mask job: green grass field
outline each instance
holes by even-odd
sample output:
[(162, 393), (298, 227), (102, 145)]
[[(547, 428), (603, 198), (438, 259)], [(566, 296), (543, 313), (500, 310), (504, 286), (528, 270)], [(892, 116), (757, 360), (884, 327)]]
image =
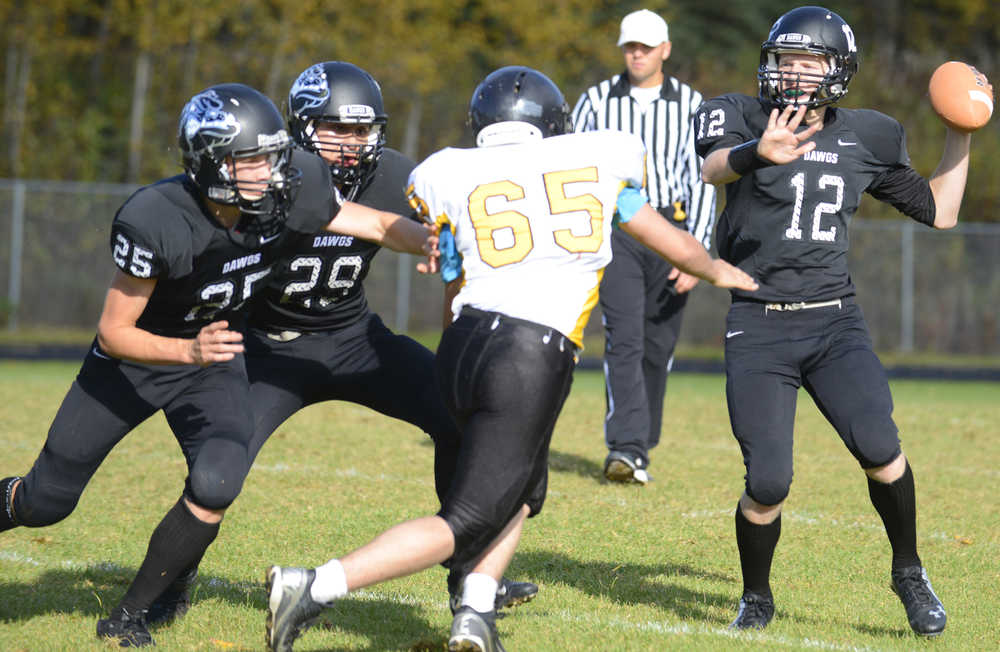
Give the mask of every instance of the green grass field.
[[(722, 376), (677, 374), (671, 377), (663, 442), (653, 453), (652, 483), (645, 487), (607, 485), (601, 477), (603, 392), (600, 374), (579, 371), (553, 440), (549, 494), (543, 514), (530, 521), (509, 575), (539, 583), (540, 596), (498, 623), (507, 650), (719, 650), (759, 648), (841, 650), (984, 650), (1000, 648), (1000, 519), (996, 491), (1000, 477), (1000, 384), (894, 381), (895, 415), (917, 481), (919, 550), (950, 616), (948, 629), (929, 643), (912, 636), (901, 605), (888, 587), (889, 548), (857, 465), (805, 394), (801, 395), (796, 438), (796, 477), (786, 508), (772, 579), (779, 614), (765, 633), (735, 635), (727, 631), (741, 588), (732, 514), (742, 486), (742, 459), (729, 431)], [(203, 562), (193, 608), (181, 622), (153, 632), (161, 650), (262, 650), (265, 612), (263, 573), (269, 563), (313, 566), (348, 551), (399, 520), (435, 511), (430, 440), (412, 427), (350, 404), (328, 403), (299, 412), (271, 439)], [(0, 650), (106, 650), (94, 635), (95, 622), (122, 596), (144, 554), (149, 534), (180, 492), (185, 474), (184, 460), (159, 414), (126, 438), (97, 473), (72, 517), (51, 528), (0, 533)], [(443, 568), (365, 590), (341, 602), (299, 640), (296, 650), (444, 650), (449, 626)], [(0, 362), (0, 476), (28, 472), (77, 364)]]

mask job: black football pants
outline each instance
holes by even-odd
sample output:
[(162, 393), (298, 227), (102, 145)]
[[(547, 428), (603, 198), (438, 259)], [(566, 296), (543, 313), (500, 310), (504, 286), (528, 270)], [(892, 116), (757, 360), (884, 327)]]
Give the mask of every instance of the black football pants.
[(668, 374), (681, 327), (682, 313), (689, 294), (676, 294), (667, 276), (673, 267), (658, 255), (616, 228), (612, 234), (613, 259), (605, 270), (600, 287), (600, 299), (605, 335), (604, 367), (606, 396), (605, 441), (608, 450), (625, 452), (640, 457), (646, 467), (649, 462), (648, 452), (659, 443)]
[(576, 348), (567, 337), (547, 327), (496, 313), (464, 308), (459, 317), (445, 331), (438, 349), (437, 368), (442, 394), (462, 433), (455, 477), (439, 515), (447, 521), (456, 537), (455, 553), (446, 566), (468, 569), (468, 564), (478, 558), (525, 503), (534, 515), (541, 509), (546, 491), (549, 446), (555, 423), (571, 387)]
[[(439, 499), (443, 499), (453, 475), (458, 446), (458, 431), (442, 400), (435, 378), (433, 352), (410, 338), (392, 333), (375, 313), (369, 313), (364, 319), (348, 327), (330, 331), (308, 332), (285, 343), (268, 338), (266, 330), (251, 328), (247, 338), (247, 363), (256, 423), (250, 450), (251, 463), (271, 434), (294, 413), (311, 404), (331, 400), (343, 400), (366, 406), (385, 415), (411, 423), (430, 435), (435, 443), (435, 484)], [(363, 437), (355, 445), (364, 446)]]

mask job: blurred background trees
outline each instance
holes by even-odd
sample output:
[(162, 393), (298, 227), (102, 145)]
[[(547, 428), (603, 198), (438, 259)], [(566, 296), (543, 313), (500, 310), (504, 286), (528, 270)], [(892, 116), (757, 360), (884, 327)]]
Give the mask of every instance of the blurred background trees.
[[(390, 115), (389, 144), (419, 159), (444, 146), (469, 144), (464, 125), (467, 102), (477, 81), (499, 65), (522, 64), (541, 69), (561, 86), (571, 106), (585, 87), (621, 70), (622, 58), (615, 45), (621, 16), (644, 5), (667, 18), (674, 47), (667, 71), (691, 83), (708, 97), (728, 91), (755, 93), (759, 47), (775, 18), (797, 4), (772, 0), (680, 0), (642, 4), (596, 0), (418, 0), (353, 3), (263, 0), (182, 2), (178, 0), (51, 0), (41, 3), (0, 0), (4, 64), (2, 136), (7, 155), (0, 158), (0, 177), (143, 183), (179, 172), (175, 125), (180, 108), (193, 93), (216, 82), (241, 81), (268, 93), (280, 107), (295, 76), (312, 62), (340, 59), (362, 66), (381, 82)], [(842, 105), (874, 107), (898, 118), (907, 130), (909, 147), (916, 169), (929, 175), (938, 160), (944, 130), (926, 102), (927, 79), (939, 63), (955, 59), (967, 61), (1000, 82), (1000, 3), (990, 0), (876, 0), (828, 5), (854, 27), (861, 50), (861, 69)], [(999, 198), (990, 159), (1000, 150), (1000, 131), (995, 120), (974, 136), (973, 160), (963, 217), (965, 221), (1000, 221)], [(867, 218), (893, 214), (874, 201), (861, 208)]]

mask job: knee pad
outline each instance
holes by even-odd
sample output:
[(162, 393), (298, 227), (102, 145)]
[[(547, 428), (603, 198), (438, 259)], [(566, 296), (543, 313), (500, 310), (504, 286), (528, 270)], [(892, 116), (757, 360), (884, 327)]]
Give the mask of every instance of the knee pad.
[(761, 505), (770, 506), (779, 504), (786, 499), (789, 493), (792, 478), (790, 472), (787, 477), (782, 478), (765, 476), (760, 478), (752, 477), (748, 474), (746, 481), (745, 490), (748, 496)]
[(846, 440), (849, 450), (863, 468), (873, 468), (885, 465), (897, 457), (901, 451), (897, 428), (890, 415), (877, 415), (863, 414), (854, 419), (850, 426), (850, 435)]
[(185, 492), (194, 503), (204, 508), (217, 510), (229, 507), (239, 494), (248, 471), (247, 450), (245, 445), (232, 440), (218, 438), (208, 440), (202, 447), (190, 471)]
[(28, 474), (17, 488), (12, 502), (13, 514), (16, 524), (28, 527), (44, 527), (60, 522), (72, 513), (79, 501), (80, 493), (72, 489), (53, 483), (39, 483), (34, 481), (33, 473)]

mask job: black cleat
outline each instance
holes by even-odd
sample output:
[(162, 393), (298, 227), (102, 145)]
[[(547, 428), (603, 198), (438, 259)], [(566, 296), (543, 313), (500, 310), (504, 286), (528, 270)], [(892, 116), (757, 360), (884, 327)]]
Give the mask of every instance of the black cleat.
[(752, 629), (763, 630), (773, 618), (775, 607), (772, 597), (746, 591), (740, 599), (737, 617), (729, 626), (730, 629), (741, 630), (747, 630)]
[(198, 568), (195, 567), (183, 573), (151, 604), (146, 615), (146, 624), (152, 626), (166, 624), (185, 615), (191, 606), (190, 590), (198, 576)]
[(146, 620), (146, 611), (142, 610), (132, 614), (120, 607), (113, 610), (107, 619), (100, 619), (97, 623), (96, 632), (98, 638), (117, 640), (119, 647), (137, 647), (154, 646), (155, 643), (147, 627)]
[(647, 470), (643, 468), (643, 460), (638, 457), (631, 456), (619, 451), (611, 451), (606, 458), (604, 465), (604, 475), (607, 481), (626, 484), (630, 483), (642, 485), (647, 484), (650, 480)]
[(916, 634), (927, 637), (934, 637), (940, 635), (946, 626), (946, 612), (941, 602), (934, 592), (924, 567), (919, 566), (911, 566), (891, 571), (891, 587), (899, 597), (905, 609), (910, 626)]
[(449, 652), (506, 652), (499, 639), (495, 623), (496, 612), (482, 613), (476, 611), (470, 607), (466, 606), (460, 608), (455, 614), (453, 621), (448, 647)]
[(266, 620), (266, 644), (268, 649), (274, 652), (291, 652), (294, 640), (317, 619), (325, 605), (314, 601), (311, 597), (310, 589), (315, 578), (315, 570), (309, 569), (272, 566), (267, 571), (268, 612)]
[[(502, 576), (497, 589), (494, 605), (495, 612), (510, 607), (514, 607), (531, 601), (537, 595), (539, 588), (536, 584), (529, 582), (518, 582)], [(461, 581), (455, 587), (450, 575), (449, 577), (449, 606), (454, 616), (462, 606), (463, 590)], [(498, 617), (504, 617), (501, 613)]]
[(514, 607), (529, 602), (534, 599), (538, 592), (539, 588), (536, 584), (529, 582), (519, 582), (503, 577), (502, 577), (497, 590), (495, 601), (495, 610), (497, 611), (509, 607)]

